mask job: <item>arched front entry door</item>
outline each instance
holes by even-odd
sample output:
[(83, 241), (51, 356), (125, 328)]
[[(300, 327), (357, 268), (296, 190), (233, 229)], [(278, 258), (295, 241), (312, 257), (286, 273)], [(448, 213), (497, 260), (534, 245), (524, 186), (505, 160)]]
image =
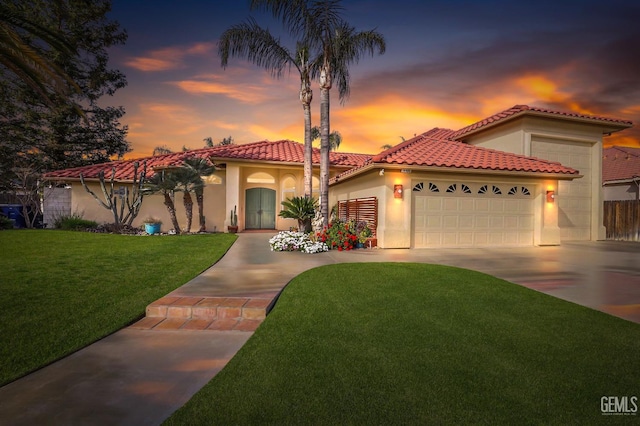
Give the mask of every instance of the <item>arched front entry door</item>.
[(276, 191), (268, 188), (251, 188), (246, 191), (245, 214), (245, 229), (275, 229), (276, 195)]

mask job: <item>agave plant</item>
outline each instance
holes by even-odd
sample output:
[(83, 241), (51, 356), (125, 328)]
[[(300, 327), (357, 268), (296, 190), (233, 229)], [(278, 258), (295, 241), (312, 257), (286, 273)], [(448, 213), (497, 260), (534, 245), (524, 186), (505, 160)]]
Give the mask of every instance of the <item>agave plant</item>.
[(317, 207), (317, 200), (312, 198), (302, 197), (294, 197), (282, 202), (284, 209), (279, 214), (280, 217), (294, 219), (298, 220), (298, 227), (300, 231), (306, 233), (311, 231), (311, 221), (315, 214), (315, 211)]

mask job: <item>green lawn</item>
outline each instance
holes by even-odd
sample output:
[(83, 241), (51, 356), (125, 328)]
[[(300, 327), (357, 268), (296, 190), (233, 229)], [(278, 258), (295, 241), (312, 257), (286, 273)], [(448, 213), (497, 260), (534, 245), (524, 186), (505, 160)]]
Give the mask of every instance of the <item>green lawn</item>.
[(166, 422), (174, 425), (283, 424), (586, 424), (639, 420), (637, 416), (601, 416), (600, 403), (602, 396), (638, 396), (640, 389), (640, 326), (476, 272), (437, 265), (385, 263), (381, 264), (341, 264), (317, 268), (301, 274), (286, 288), (272, 313), (224, 370)]
[(237, 238), (231, 234), (217, 234), (174, 236), (130, 236), (42, 230), (38, 231), (17, 230), (0, 232), (0, 361), (0, 386), (12, 380), (77, 350), (141, 318), (147, 305), (177, 288), (220, 259)]

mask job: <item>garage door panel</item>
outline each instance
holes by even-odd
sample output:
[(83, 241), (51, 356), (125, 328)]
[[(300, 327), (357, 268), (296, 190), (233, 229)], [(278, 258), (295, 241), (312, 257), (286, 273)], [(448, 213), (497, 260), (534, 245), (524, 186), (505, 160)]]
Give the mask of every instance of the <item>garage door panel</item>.
[(442, 218), (441, 216), (437, 216), (431, 215), (426, 218), (425, 227), (425, 228), (430, 229), (437, 229), (442, 227), (443, 226), (442, 222)]
[(505, 229), (518, 229), (520, 225), (519, 221), (517, 216), (508, 216), (504, 218), (504, 225)]
[(478, 246), (487, 246), (489, 243), (488, 233), (486, 232), (475, 232), (474, 235), (474, 241), (473, 245)]
[(458, 239), (458, 244), (460, 245), (469, 246), (474, 245), (474, 233), (472, 232), (459, 232), (458, 235), (459, 241)]
[(442, 245), (447, 246), (457, 246), (458, 244), (458, 237), (457, 239), (458, 234), (454, 232), (447, 232), (443, 233)]
[(488, 233), (488, 239), (489, 245), (501, 245), (503, 244), (504, 234), (502, 233)]
[(473, 199), (460, 199), (459, 202), (459, 207), (461, 211), (473, 211), (474, 209), (474, 204), (475, 204)]
[(504, 235), (503, 244), (510, 245), (517, 245), (519, 242), (519, 233), (517, 232), (506, 232), (502, 235)]
[(459, 228), (463, 229), (468, 228), (474, 228), (474, 217), (471, 215), (463, 215), (459, 216)]
[(496, 213), (500, 213), (504, 211), (504, 201), (500, 200), (495, 200), (495, 199), (490, 201), (490, 212)]
[(503, 228), (504, 226), (504, 217), (500, 216), (493, 216), (489, 217), (489, 227), (492, 228)]
[(475, 211), (480, 212), (489, 212), (489, 204), (490, 204), (488, 199), (484, 199), (474, 198), (473, 201), (473, 207)]
[(479, 215), (474, 218), (475, 223), (475, 227), (479, 229), (485, 229), (489, 227), (489, 216), (481, 215)]
[(448, 215), (449, 216), (444, 216), (443, 221), (443, 227), (446, 229), (457, 229), (458, 227), (458, 216), (454, 216)]
[(513, 212), (517, 213), (521, 211), (521, 206), (519, 200), (515, 199), (511, 199), (509, 200), (505, 200), (504, 203), (504, 212)]
[(458, 211), (458, 200), (453, 198), (444, 198), (443, 201), (443, 210), (448, 211)]
[(534, 220), (532, 216), (519, 216), (518, 219), (518, 227), (521, 229), (533, 229), (534, 225)]

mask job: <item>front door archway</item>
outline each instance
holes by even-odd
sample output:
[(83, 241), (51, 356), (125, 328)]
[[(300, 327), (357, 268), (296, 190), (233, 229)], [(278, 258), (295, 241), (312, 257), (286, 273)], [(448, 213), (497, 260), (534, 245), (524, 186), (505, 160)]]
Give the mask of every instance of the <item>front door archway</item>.
[(275, 229), (276, 209), (276, 191), (268, 188), (252, 188), (246, 190), (245, 211), (245, 229)]

